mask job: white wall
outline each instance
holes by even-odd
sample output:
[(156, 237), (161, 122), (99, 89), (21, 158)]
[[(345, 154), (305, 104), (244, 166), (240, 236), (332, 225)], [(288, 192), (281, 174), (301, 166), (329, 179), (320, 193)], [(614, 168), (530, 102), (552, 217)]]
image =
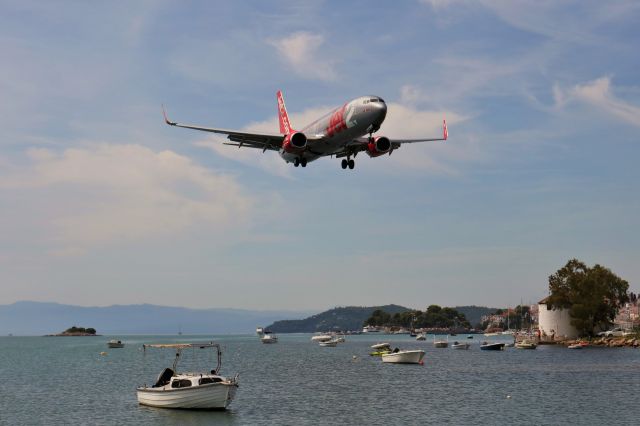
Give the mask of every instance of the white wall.
[(573, 339), (578, 337), (578, 331), (570, 323), (569, 309), (555, 309), (557, 310), (547, 309), (547, 304), (539, 304), (539, 326), (540, 330), (550, 337), (555, 333), (555, 338), (564, 337)]

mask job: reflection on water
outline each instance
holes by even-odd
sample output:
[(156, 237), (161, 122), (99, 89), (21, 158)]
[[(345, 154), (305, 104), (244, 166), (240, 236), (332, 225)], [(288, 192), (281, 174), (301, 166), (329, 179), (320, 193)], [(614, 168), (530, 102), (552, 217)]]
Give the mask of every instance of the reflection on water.
[[(0, 424), (154, 424), (165, 425), (238, 424), (413, 424), (444, 423), (456, 424), (499, 423), (522, 424), (636, 424), (637, 396), (640, 392), (640, 350), (627, 348), (591, 348), (580, 351), (571, 351), (561, 347), (542, 346), (533, 351), (510, 349), (499, 352), (480, 351), (478, 341), (467, 351), (434, 348), (431, 341), (418, 342), (408, 336), (347, 336), (347, 342), (334, 348), (317, 346), (308, 335), (281, 335), (279, 344), (263, 346), (255, 336), (224, 336), (214, 338), (224, 346), (222, 375), (240, 374), (240, 386), (234, 401), (226, 412), (170, 410), (139, 406), (136, 401), (135, 386), (153, 382), (162, 368), (172, 365), (174, 355), (171, 350), (142, 353), (141, 343), (208, 341), (212, 336), (182, 336), (0, 337), (0, 377), (4, 378), (0, 392)], [(368, 357), (369, 346), (382, 339), (405, 349), (421, 348), (426, 351), (424, 366), (384, 364), (376, 357)], [(124, 349), (108, 349), (105, 343), (114, 337), (126, 343)], [(603, 409), (615, 402), (615, 409)]]

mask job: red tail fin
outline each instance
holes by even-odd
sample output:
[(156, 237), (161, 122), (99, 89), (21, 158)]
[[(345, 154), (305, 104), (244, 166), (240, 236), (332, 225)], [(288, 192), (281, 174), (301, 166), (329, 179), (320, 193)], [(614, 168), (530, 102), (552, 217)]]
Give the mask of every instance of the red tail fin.
[(280, 90), (277, 92), (278, 112), (280, 131), (281, 134), (288, 135), (294, 131), (291, 126), (288, 115), (286, 109), (282, 93)]

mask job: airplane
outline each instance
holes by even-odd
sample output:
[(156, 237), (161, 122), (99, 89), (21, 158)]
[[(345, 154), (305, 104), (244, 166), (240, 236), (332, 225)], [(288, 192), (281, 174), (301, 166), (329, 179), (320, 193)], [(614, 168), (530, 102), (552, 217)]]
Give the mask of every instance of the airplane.
[(443, 119), (443, 138), (391, 139), (385, 136), (373, 136), (380, 128), (386, 116), (387, 106), (383, 99), (377, 96), (365, 96), (356, 98), (333, 110), (299, 131), (293, 128), (286, 109), (282, 93), (279, 89), (277, 93), (278, 114), (280, 134), (255, 133), (217, 128), (209, 128), (170, 121), (163, 106), (163, 113), (166, 124), (173, 126), (226, 135), (230, 142), (224, 142), (225, 145), (262, 149), (263, 153), (268, 150), (277, 151), (286, 162), (298, 166), (306, 167), (307, 163), (322, 157), (330, 156), (342, 159), (341, 165), (342, 169), (354, 169), (355, 165), (354, 159), (358, 153), (364, 151), (371, 157), (378, 157), (388, 153), (389, 155), (403, 144), (430, 141), (445, 141), (448, 137), (447, 121)]

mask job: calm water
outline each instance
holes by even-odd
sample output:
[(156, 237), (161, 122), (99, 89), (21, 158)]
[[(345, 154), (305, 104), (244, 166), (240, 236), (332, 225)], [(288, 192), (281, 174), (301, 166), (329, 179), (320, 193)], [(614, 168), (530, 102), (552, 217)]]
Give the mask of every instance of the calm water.
[[(280, 335), (278, 344), (262, 345), (255, 336), (222, 336), (214, 338), (224, 347), (222, 375), (240, 374), (240, 386), (236, 398), (226, 412), (194, 412), (157, 409), (138, 406), (134, 387), (146, 383), (151, 384), (161, 369), (172, 362), (170, 351), (156, 351), (142, 355), (141, 343), (211, 340), (209, 336), (11, 337), (0, 337), (0, 425), (39, 424), (120, 424), (189, 425), (212, 424), (231, 425), (281, 424), (285, 425), (348, 424), (360, 425), (383, 424), (640, 424), (640, 349), (590, 349), (574, 351), (559, 347), (544, 346), (532, 351), (509, 348), (503, 352), (479, 351), (479, 336), (469, 351), (434, 348), (430, 341), (418, 342), (408, 336), (347, 335), (347, 342), (335, 348), (326, 348), (310, 342), (310, 335)], [(369, 346), (383, 339), (403, 348), (423, 348), (426, 352), (424, 366), (383, 364), (378, 357), (368, 357)], [(125, 349), (107, 349), (106, 342), (113, 338), (124, 340)]]

